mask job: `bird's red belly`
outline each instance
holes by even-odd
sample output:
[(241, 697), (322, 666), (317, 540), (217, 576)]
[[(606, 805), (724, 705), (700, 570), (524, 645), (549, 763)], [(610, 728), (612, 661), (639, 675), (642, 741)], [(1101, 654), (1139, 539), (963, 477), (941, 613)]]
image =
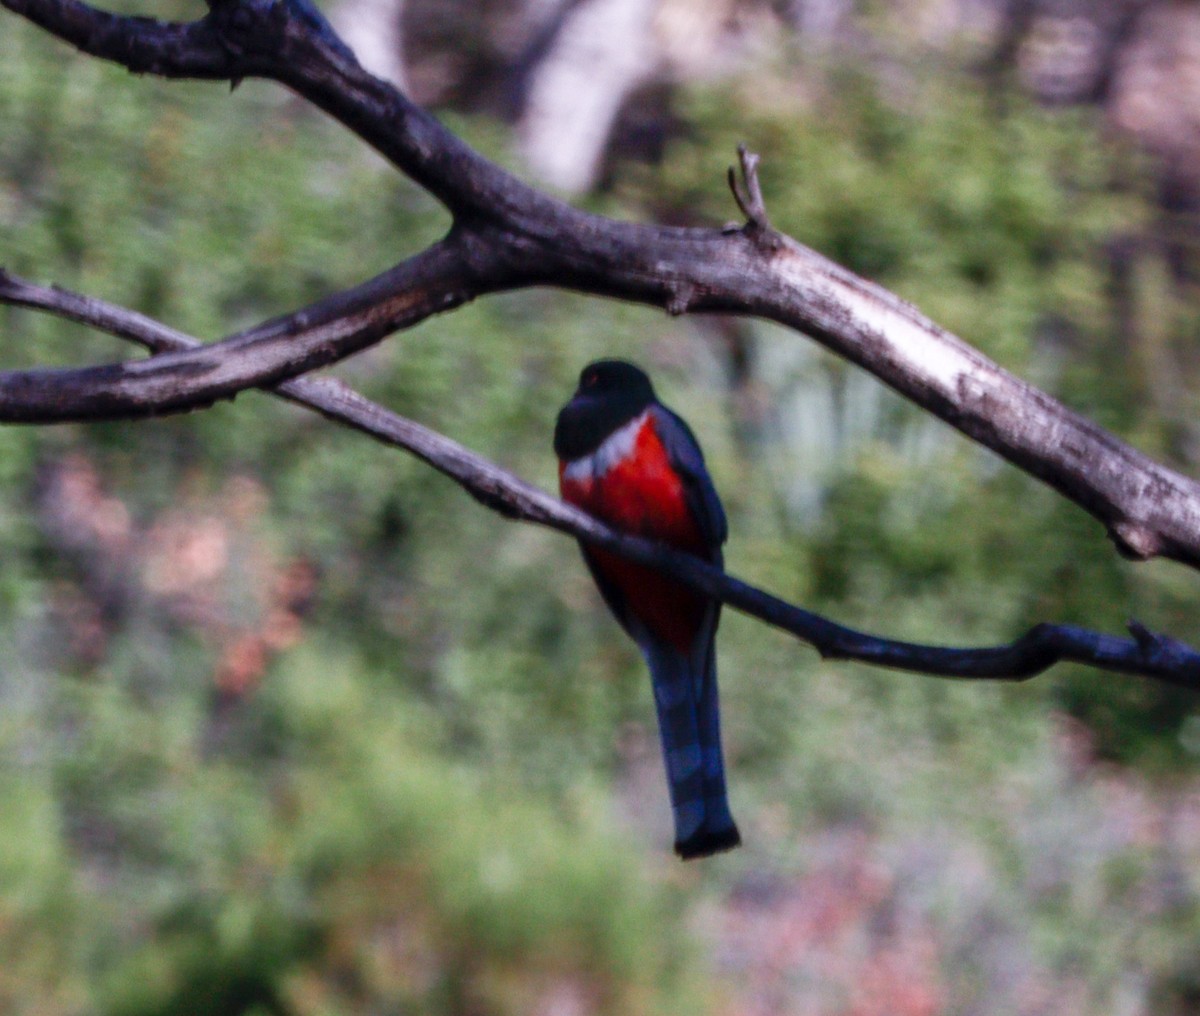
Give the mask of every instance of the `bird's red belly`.
[[(707, 556), (704, 540), (689, 508), (682, 482), (673, 469), (649, 418), (639, 430), (631, 453), (598, 476), (571, 478), (560, 465), (560, 487), (564, 498), (618, 529), (654, 539), (702, 556)], [(707, 604), (703, 596), (660, 573), (603, 550), (588, 548), (587, 552), (599, 572), (620, 591), (633, 615), (655, 636), (672, 644), (683, 653), (689, 651), (702, 623)]]

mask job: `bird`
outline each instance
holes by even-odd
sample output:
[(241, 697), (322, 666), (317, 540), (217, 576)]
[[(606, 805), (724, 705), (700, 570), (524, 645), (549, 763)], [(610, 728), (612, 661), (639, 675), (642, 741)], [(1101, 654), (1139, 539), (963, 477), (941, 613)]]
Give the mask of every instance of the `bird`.
[[(557, 416), (553, 439), (563, 499), (621, 531), (656, 540), (722, 567), (728, 522), (697, 441), (687, 424), (658, 400), (648, 375), (633, 363), (606, 358), (588, 364), (581, 372), (576, 391)], [(742, 839), (728, 804), (720, 731), (715, 642), (721, 603), (653, 569), (580, 541), (581, 552), (607, 606), (641, 651), (650, 672), (674, 824), (676, 854), (687, 861), (738, 847)]]

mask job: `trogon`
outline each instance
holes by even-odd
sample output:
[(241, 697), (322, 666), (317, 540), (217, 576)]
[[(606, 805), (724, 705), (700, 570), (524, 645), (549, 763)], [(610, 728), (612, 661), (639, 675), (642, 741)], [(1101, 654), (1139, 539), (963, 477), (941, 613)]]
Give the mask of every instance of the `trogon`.
[[(575, 394), (558, 415), (553, 443), (558, 459), (562, 498), (620, 530), (657, 540), (721, 566), (728, 525), (696, 439), (685, 422), (658, 401), (648, 376), (632, 363), (602, 359), (583, 368)], [(642, 652), (650, 671), (675, 826), (675, 852), (686, 860), (737, 847), (741, 838), (728, 806), (720, 732), (715, 646), (720, 604), (653, 569), (581, 542), (582, 553), (608, 607)]]

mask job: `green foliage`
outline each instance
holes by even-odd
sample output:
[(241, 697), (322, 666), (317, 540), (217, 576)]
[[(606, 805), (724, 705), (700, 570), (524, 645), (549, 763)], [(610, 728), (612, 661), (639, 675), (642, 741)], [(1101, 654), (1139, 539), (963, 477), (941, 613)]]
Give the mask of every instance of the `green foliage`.
[[(6, 715), (0, 746), (7, 821), (0, 836), (2, 1008), (22, 1013), (32, 991), (43, 996), (42, 1012), (183, 1013), (526, 1012), (549, 992), (576, 991), (605, 1011), (652, 1012), (689, 1000), (687, 939), (658, 942), (655, 932), (679, 904), (608, 831), (610, 807), (590, 772), (606, 769), (619, 716), (631, 707), (632, 655), (584, 680), (573, 663), (610, 634), (580, 635), (558, 590), (539, 582), (547, 555), (575, 569), (572, 547), (497, 523), (421, 467), (269, 399), (244, 398), (201, 415), (153, 425), (4, 431), (1, 589)], [(157, 84), (63, 52), (33, 31), (17, 27), (0, 79), (0, 114), (8, 140), (0, 157), (0, 211), (7, 267), (133, 306), (207, 339), (362, 279), (431, 241), (447, 223), (429, 201), (276, 91), (248, 82), (232, 100), (207, 86)], [(459, 313), (349, 365), (347, 374), (371, 394), (545, 479), (548, 412), (577, 369), (578, 314), (537, 294)], [(282, 656), (258, 696), (232, 705), (214, 679), (215, 652), (238, 619), (270, 621), (254, 590), (270, 583), (273, 559), (306, 560), (321, 577), (314, 631), (329, 631), (320, 648)], [(47, 528), (38, 475), (69, 452), (83, 453), (115, 494), (101, 501), (151, 549), (108, 558), (101, 537), (73, 557)], [(111, 341), (29, 313), (2, 311), (6, 365), (83, 362), (128, 355)], [(135, 590), (110, 605), (124, 618), (95, 653), (50, 635), (59, 590), (108, 582)], [(228, 545), (214, 629), (189, 619), (210, 600), (177, 581), (187, 541), (206, 531)], [(523, 363), (512, 358), (508, 333), (533, 319)], [(154, 591), (172, 581), (185, 612)], [(526, 388), (510, 384), (514, 368), (528, 374)]]
[[(746, 916), (729, 885), (787, 885), (819, 872), (828, 837), (863, 828), (896, 881), (885, 903), (937, 927), (943, 976), (960, 1010), (997, 1008), (992, 967), (1087, 983), (1092, 1011), (1104, 1011), (1131, 972), (1169, 987), (1195, 976), (1196, 887), (1184, 884), (1170, 904), (1145, 902), (1173, 845), (1121, 833), (1102, 779), (1071, 778), (1053, 708), (1087, 717), (1091, 751), (1189, 773), (1199, 741), (1193, 704), (1148, 684), (1083, 672), (1006, 689), (831, 666), (753, 621), (727, 614), (719, 643), (733, 799), (749, 845), (739, 854), (679, 871), (658, 828), (647, 850), (617, 798), (637, 794), (641, 763), (659, 787), (651, 713), (642, 664), (611, 622), (568, 540), (497, 519), (418, 463), (251, 392), (201, 414), (140, 424), (0, 431), (0, 933), (0, 1007), (4, 1012), (150, 1014), (528, 1013), (557, 999), (584, 1012), (704, 1012), (712, 981), (692, 928), (705, 905)], [(652, 369), (661, 394), (693, 422), (731, 513), (730, 567), (742, 576), (856, 626), (909, 638), (961, 643), (1007, 639), (1045, 618), (1116, 630), (1129, 615), (1184, 635), (1198, 605), (1192, 579), (1175, 567), (1122, 564), (1087, 517), (806, 344), (764, 324), (746, 325), (750, 376), (731, 398), (722, 348), (645, 309), (538, 291), (485, 300), (393, 338), (338, 369), (359, 389), (551, 487), (551, 423), (581, 364), (598, 355), (633, 356)], [(1143, 354), (1119, 342), (1100, 249), (1147, 214), (1137, 195), (1116, 185), (1113, 156), (1084, 117), (993, 105), (961, 81), (886, 101), (849, 73), (814, 91), (780, 68), (680, 99), (688, 129), (659, 168), (621, 171), (601, 210), (721, 222), (732, 213), (718, 179), (738, 140), (761, 152), (767, 204), (778, 226), (895, 290), (1002, 362), (1161, 453), (1175, 431), (1144, 395)], [(437, 237), (448, 222), (426, 197), (273, 87), (159, 83), (79, 59), (9, 17), (0, 74), (0, 248), (10, 269), (134, 306), (208, 340), (370, 276)], [(4, 365), (97, 362), (127, 354), (112, 341), (42, 316), (0, 309)], [(465, 118), (454, 127), (491, 155), (510, 162), (498, 128)]]
[[(4, 894), (3, 952), (19, 960), (50, 945), (25, 931), (60, 924), (89, 945), (74, 955), (70, 938), (54, 945), (52, 964), (59, 991), (114, 1014), (358, 1011), (364, 1000), (428, 1012), (457, 1011), (457, 999), (474, 999), (489, 1012), (523, 1011), (558, 980), (576, 981), (615, 1011), (657, 1011), (660, 999), (678, 996), (685, 944), (664, 947), (650, 937), (678, 904), (630, 875), (636, 858), (603, 829), (603, 808), (555, 811), (518, 793), (511, 769), (483, 774), (453, 763), (404, 697), (381, 698), (360, 666), (329, 651), (296, 653), (250, 710), (259, 714), (253, 733), (225, 730), (220, 713), (197, 707), (184, 691), (152, 708), (110, 685), (62, 685), (54, 710), (70, 748), (49, 753), (44, 765), (6, 775), (2, 798), (12, 803), (0, 841)], [(20, 737), (13, 731), (0, 744), (7, 758)], [(71, 855), (88, 858), (87, 868), (72, 874)]]

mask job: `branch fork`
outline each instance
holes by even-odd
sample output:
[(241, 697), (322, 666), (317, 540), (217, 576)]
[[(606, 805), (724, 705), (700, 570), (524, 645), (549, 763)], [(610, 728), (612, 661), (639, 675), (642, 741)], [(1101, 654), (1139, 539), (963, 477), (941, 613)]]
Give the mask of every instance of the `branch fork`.
[(772, 252), (781, 245), (781, 236), (771, 225), (766, 209), (758, 174), (759, 156), (749, 150), (745, 144), (739, 144), (737, 149), (741, 173), (740, 180), (736, 168), (730, 165), (727, 175), (729, 187), (736, 203), (746, 220), (743, 230), (759, 245)]
[(697, 559), (611, 530), (442, 436), (374, 405), (336, 381), (301, 377), (441, 312), (488, 293), (543, 284), (656, 306), (671, 313), (722, 312), (765, 317), (818, 341), (1089, 511), (1136, 557), (1164, 556), (1200, 569), (1200, 485), (1162, 466), (1007, 372), (894, 296), (778, 232), (768, 218), (758, 174), (759, 157), (741, 145), (728, 184), (746, 223), (733, 231), (656, 227), (615, 221), (578, 211), (527, 186), (479, 156), (395, 88), (367, 73), (308, 0), (210, 0), (210, 15), (185, 25), (107, 14), (80, 0), (0, 0), (0, 4), (83, 51), (140, 73), (233, 82), (250, 75), (274, 79), (336, 119), (444, 204), (455, 223), (444, 239), (367, 282), (208, 346), (126, 309), (67, 291), (41, 288), (0, 270), (0, 302), (51, 312), (143, 344), (156, 354), (146, 359), (84, 369), (0, 371), (0, 422), (31, 423), (131, 418), (198, 408), (258, 386), (416, 455), (455, 480), (482, 503), (510, 517), (547, 525), (666, 572), (738, 609), (798, 635), (827, 656), (940, 675), (1021, 680), (1064, 658), (1200, 689), (1200, 654), (1182, 643), (1133, 623), (1127, 639), (1066, 626), (1040, 625), (1011, 645), (978, 649), (915, 646), (857, 633), (755, 589)]

